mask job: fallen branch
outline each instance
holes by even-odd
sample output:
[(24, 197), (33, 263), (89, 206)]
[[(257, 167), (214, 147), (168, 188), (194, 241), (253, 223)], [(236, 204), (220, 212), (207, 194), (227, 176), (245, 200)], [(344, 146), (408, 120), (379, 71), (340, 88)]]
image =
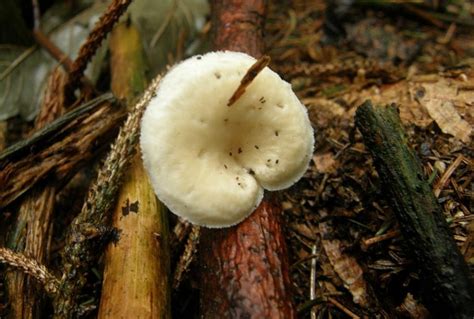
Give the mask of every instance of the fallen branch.
[(377, 170), (399, 222), (401, 231), (413, 257), (416, 261), (419, 268), (425, 293), (422, 297), (434, 317), (441, 318), (472, 318), (474, 314), (474, 286), (470, 277), (469, 270), (450, 233), (441, 209), (429, 185), (425, 180), (420, 162), (412, 150), (408, 147), (406, 137), (397, 110), (394, 106), (384, 107), (373, 107), (369, 100), (358, 108), (356, 115), (356, 125), (363, 135), (365, 144), (371, 153)]
[(86, 281), (85, 276), (101, 250), (107, 235), (111, 235), (111, 230), (107, 226), (110, 216), (110, 210), (115, 202), (116, 197), (125, 169), (135, 152), (135, 147), (138, 141), (139, 123), (144, 110), (156, 91), (160, 78), (156, 78), (151, 84), (134, 107), (120, 131), (95, 181), (91, 187), (80, 213), (72, 222), (66, 238), (66, 245), (62, 252), (62, 262), (61, 267), (62, 277), (58, 293), (53, 301), (54, 311), (54, 318), (71, 318), (77, 315), (78, 308), (77, 301), (78, 296)]
[[(9, 248), (15, 251), (21, 252), (40, 263), (44, 264), (49, 255), (48, 247), (52, 234), (51, 221), (53, 215), (56, 191), (56, 187), (53, 183), (46, 181), (34, 187), (32, 191), (27, 194), (21, 203), (15, 225), (9, 239)], [(41, 309), (41, 298), (42, 294), (38, 294), (39, 287), (21, 272), (12, 271), (7, 273), (6, 278), (10, 303), (10, 311), (13, 317), (26, 319), (37, 318)], [(56, 68), (49, 77), (41, 108), (35, 123), (35, 131), (40, 129), (61, 115), (64, 110), (64, 90), (67, 76), (60, 68)]]
[[(138, 146), (133, 146), (135, 153), (130, 166), (125, 173), (112, 216), (112, 226), (120, 231), (120, 237), (117, 242), (109, 244), (106, 251), (104, 276), (98, 318), (102, 319), (111, 318), (171, 318), (171, 301), (169, 271), (170, 258), (169, 253), (167, 212), (162, 204), (158, 202), (142, 163)], [(117, 97), (122, 98), (131, 106), (133, 101), (147, 87), (146, 66), (141, 35), (132, 23), (121, 23), (112, 31), (110, 39), (112, 90)]]
[(123, 118), (124, 113), (122, 108), (112, 104), (115, 100), (111, 94), (106, 94), (87, 103), (64, 115), (45, 127), (29, 138), (13, 145), (0, 154), (0, 208), (5, 207), (30, 189), (38, 182), (47, 178), (60, 182), (73, 173), (90, 158), (106, 146), (108, 141), (116, 130), (117, 125)]

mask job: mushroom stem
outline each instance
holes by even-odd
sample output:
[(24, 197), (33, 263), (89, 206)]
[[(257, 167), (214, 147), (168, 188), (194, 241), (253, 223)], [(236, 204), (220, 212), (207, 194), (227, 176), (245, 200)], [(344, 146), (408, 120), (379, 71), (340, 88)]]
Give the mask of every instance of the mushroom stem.
[(246, 89), (264, 68), (270, 63), (271, 59), (268, 55), (264, 55), (258, 59), (248, 70), (241, 80), (239, 86), (228, 101), (227, 106), (231, 106), (244, 94)]

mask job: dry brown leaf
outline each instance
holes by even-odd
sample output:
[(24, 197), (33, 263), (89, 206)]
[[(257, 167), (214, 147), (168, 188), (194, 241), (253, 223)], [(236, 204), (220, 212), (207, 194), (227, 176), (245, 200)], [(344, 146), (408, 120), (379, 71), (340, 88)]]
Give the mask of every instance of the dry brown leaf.
[(357, 107), (367, 99), (371, 99), (374, 104), (379, 105), (383, 105), (395, 103), (399, 106), (400, 117), (403, 123), (410, 123), (422, 127), (429, 125), (432, 121), (428, 113), (420, 104), (416, 103), (410, 94), (409, 88), (411, 84), (406, 81), (401, 81), (394, 84), (384, 86), (380, 88), (375, 86), (363, 91), (358, 94), (357, 98), (352, 104)]
[(335, 102), (334, 101), (322, 98), (304, 98), (302, 100), (303, 104), (307, 106), (310, 119), (312, 123), (321, 129), (327, 127), (331, 126), (332, 122), (337, 118), (341, 118), (348, 115), (344, 108)]
[(313, 161), (315, 164), (316, 170), (320, 173), (332, 173), (336, 170), (339, 165), (338, 161), (335, 159), (335, 155), (333, 153), (329, 152), (327, 153), (319, 154), (315, 154), (313, 157)]
[(315, 233), (309, 226), (304, 223), (292, 223), (290, 226), (292, 230), (293, 230), (300, 235), (312, 240), (316, 240), (317, 238), (316, 234)]
[(367, 291), (367, 285), (365, 280), (363, 277), (363, 270), (355, 258), (343, 252), (344, 245), (339, 239), (328, 239), (334, 232), (330, 224), (325, 222), (319, 224), (319, 228), (322, 238), (322, 244), (327, 256), (335, 271), (343, 282), (345, 288), (349, 290), (353, 297), (354, 302), (366, 308), (370, 306), (369, 301), (369, 297)]
[(414, 124), (421, 127), (426, 127), (434, 120), (443, 132), (452, 135), (466, 143), (470, 142), (470, 137), (474, 123), (474, 71), (462, 78), (457, 79), (447, 78), (434, 74), (418, 76), (409, 80), (401, 81), (397, 83), (380, 87), (374, 86), (360, 92), (355, 97), (353, 93), (347, 94), (344, 98), (355, 106), (359, 105), (367, 99), (371, 99), (374, 104), (387, 104), (396, 103), (399, 107), (401, 121), (405, 123)]
[(470, 142), (470, 136), (472, 132), (472, 126), (460, 116), (459, 112), (469, 112), (470, 117), (472, 117), (472, 108), (474, 101), (474, 81), (470, 81), (473, 86), (473, 89), (461, 89), (469, 83), (463, 81), (441, 78), (436, 82), (421, 83), (411, 88), (410, 92), (421, 105), (426, 109), (430, 116), (437, 124), (443, 132), (452, 135), (466, 143)]
[(416, 300), (415, 299), (412, 294), (408, 293), (405, 298), (402, 304), (396, 308), (399, 313), (405, 317), (416, 319), (422, 319), (427, 318), (429, 317), (429, 313), (425, 307)]

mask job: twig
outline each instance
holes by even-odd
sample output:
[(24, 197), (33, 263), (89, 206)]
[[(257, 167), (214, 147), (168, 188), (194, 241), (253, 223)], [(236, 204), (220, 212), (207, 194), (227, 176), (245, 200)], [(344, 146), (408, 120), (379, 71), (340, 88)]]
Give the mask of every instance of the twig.
[(8, 249), (4, 248), (0, 248), (0, 262), (5, 263), (13, 267), (15, 267), (21, 270), (25, 273), (31, 276), (40, 282), (44, 287), (46, 291), (50, 294), (55, 294), (58, 290), (58, 282), (57, 278), (50, 273), (45, 266), (41, 265), (33, 259), (29, 258), (22, 254), (16, 253)]
[(367, 248), (372, 245), (386, 240), (394, 238), (400, 235), (400, 231), (398, 230), (394, 230), (389, 232), (388, 232), (385, 234), (377, 236), (367, 239), (363, 241), (362, 246), (365, 248)]
[(327, 297), (327, 300), (339, 309), (349, 316), (354, 319), (360, 319), (360, 316), (357, 315), (350, 310), (342, 304), (335, 299), (331, 297)]
[[(267, 195), (251, 215), (241, 223), (232, 227), (221, 229), (202, 229), (199, 247), (201, 276), (200, 316), (208, 319), (234, 317), (238, 316), (253, 318), (296, 318), (296, 312), (292, 303), (288, 256), (281, 223), (282, 209), (280, 204)], [(246, 53), (257, 58), (264, 53), (263, 28), (266, 17), (266, 0), (211, 0), (211, 15), (214, 50), (230, 50)]]
[(256, 61), (249, 69), (243, 77), (240, 82), (240, 84), (229, 100), (226, 106), (231, 106), (244, 94), (246, 89), (263, 69), (270, 63), (270, 56), (264, 55)]
[[(317, 252), (317, 247), (315, 243), (312, 248), (312, 255), (314, 256), (311, 260), (310, 284), (310, 300), (312, 300), (316, 299), (316, 268), (317, 260), (315, 256)], [(311, 312), (311, 319), (316, 319), (317, 315), (315, 310), (313, 306)]]
[(174, 276), (172, 286), (173, 290), (178, 289), (181, 282), (184, 274), (188, 269), (196, 254), (197, 247), (199, 243), (200, 227), (198, 226), (193, 226), (187, 242), (183, 253), (178, 262)]
[[(169, 245), (168, 213), (165, 208), (157, 199), (146, 172), (136, 144), (133, 157), (123, 176), (123, 182), (116, 196), (116, 203), (110, 214), (113, 227), (120, 230), (120, 237), (118, 241), (108, 245), (105, 253), (103, 278), (98, 319), (123, 318), (154, 318), (171, 319), (170, 266)], [(112, 32), (109, 40), (110, 58), (111, 86), (113, 93), (127, 102), (133, 109), (135, 99), (147, 88), (146, 67), (141, 37), (137, 28), (129, 20), (117, 25)]]
[(177, 8), (178, 0), (173, 0), (172, 3), (171, 7), (168, 11), (163, 21), (155, 34), (152, 39), (150, 43), (150, 48), (154, 48), (168, 26), (176, 12)]
[(178, 218), (178, 220), (176, 224), (173, 229), (170, 241), (170, 249), (172, 254), (177, 252), (176, 251), (180, 245), (186, 238), (192, 229), (192, 224), (191, 224), (187, 221), (181, 218)]
[(29, 56), (38, 48), (36, 47), (38, 46), (34, 45), (25, 50), (13, 61), (12, 62), (0, 75), (0, 82), (2, 81), (17, 67)]
[(40, 26), (40, 10), (38, 2), (38, 0), (32, 0), (32, 5), (34, 21), (34, 30), (39, 30)]
[(79, 51), (78, 56), (75, 60), (72, 66), (69, 83), (73, 89), (79, 82), (89, 62), (96, 52), (102, 42), (107, 36), (121, 16), (133, 0), (113, 0), (105, 12), (100, 18), (89, 35), (85, 43), (81, 47)]
[(72, 71), (73, 63), (71, 59), (59, 48), (40, 30), (34, 30), (33, 35), (38, 44), (40, 44), (46, 51), (50, 53), (52, 57), (58, 61), (65, 69), (69, 73)]
[(430, 22), (430, 23), (439, 28), (444, 28), (446, 27), (445, 23), (444, 23), (438, 19), (428, 12), (418, 8), (410, 4), (406, 4), (402, 5), (406, 8), (406, 10), (418, 16), (426, 21)]
[(436, 198), (439, 197), (440, 194), (443, 188), (446, 184), (451, 176), (464, 159), (464, 155), (459, 155), (453, 162), (446, 170), (440, 179), (436, 184), (433, 189), (434, 194)]

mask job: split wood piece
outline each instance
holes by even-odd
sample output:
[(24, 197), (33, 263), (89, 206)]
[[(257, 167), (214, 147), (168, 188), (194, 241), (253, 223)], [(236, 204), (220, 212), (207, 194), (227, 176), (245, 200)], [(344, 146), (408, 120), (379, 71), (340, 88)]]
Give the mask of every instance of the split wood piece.
[(358, 108), (356, 115), (356, 125), (363, 135), (365, 144), (371, 153), (377, 170), (399, 222), (401, 231), (414, 259), (417, 263), (424, 288), (422, 297), (434, 317), (441, 318), (474, 318), (474, 286), (467, 266), (453, 239), (440, 207), (428, 183), (423, 175), (423, 171), (419, 160), (413, 151), (408, 147), (406, 137), (397, 110), (395, 106), (383, 107), (373, 107), (369, 100)]
[[(120, 236), (118, 242), (109, 244), (106, 251), (104, 277), (98, 318), (170, 318), (170, 282), (169, 271), (170, 255), (169, 251), (167, 214), (163, 205), (159, 203), (150, 184), (138, 151), (132, 161), (131, 166), (125, 174), (123, 184), (119, 192), (116, 206), (113, 212), (112, 226), (119, 230)], [(125, 99), (128, 105), (133, 105), (132, 101), (146, 89), (146, 65), (139, 31), (132, 25), (121, 23), (112, 31), (110, 41), (112, 90), (117, 97)]]
[(29, 138), (13, 145), (0, 154), (0, 208), (5, 207), (30, 189), (39, 181), (43, 180), (47, 177), (60, 182), (71, 175), (89, 159), (107, 146), (110, 139), (117, 131), (117, 127), (124, 116), (124, 109), (112, 103), (116, 101), (111, 94), (105, 94), (64, 115), (45, 127)]
[[(21, 252), (40, 263), (45, 264), (49, 254), (48, 247), (52, 236), (51, 220), (54, 208), (56, 189), (54, 183), (46, 181), (34, 187), (21, 203), (15, 225), (9, 240), (9, 248), (15, 251)], [(6, 280), (10, 305), (10, 318), (21, 318), (26, 319), (39, 318), (41, 311), (41, 294), (36, 293), (40, 288), (34, 281), (23, 273), (16, 271), (7, 272)], [(49, 77), (47, 86), (40, 111), (35, 124), (35, 130), (39, 130), (61, 115), (64, 110), (64, 89), (67, 78), (65, 73), (57, 67)]]
[[(271, 201), (267, 196), (250, 216), (238, 225), (223, 229), (202, 229), (200, 245), (201, 285), (201, 310), (203, 318), (281, 318), (290, 319), (296, 316), (292, 300), (288, 257), (280, 219), (282, 213), (281, 206), (275, 201)], [(215, 0), (211, 2), (214, 49), (240, 51), (260, 59), (264, 51), (264, 44), (262, 35), (265, 16), (265, 0)]]

